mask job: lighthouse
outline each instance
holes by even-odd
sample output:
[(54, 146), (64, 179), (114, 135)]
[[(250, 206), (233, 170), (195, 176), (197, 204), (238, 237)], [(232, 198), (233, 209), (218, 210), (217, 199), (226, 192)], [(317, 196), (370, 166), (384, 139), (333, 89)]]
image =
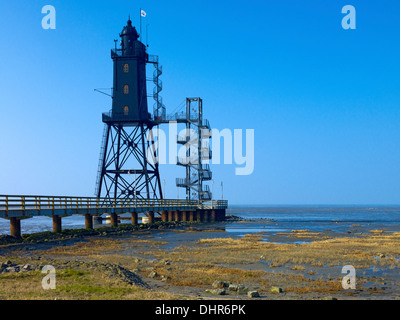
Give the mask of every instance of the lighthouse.
[[(145, 46), (139, 39), (139, 35), (130, 18), (119, 35), (120, 39), (119, 47), (115, 46), (111, 51), (111, 58), (113, 62), (113, 74), (112, 105), (110, 111), (102, 114), (102, 120), (104, 124), (104, 130), (99, 162), (95, 196), (109, 198), (110, 200), (122, 198), (141, 199), (162, 199), (162, 192), (157, 161), (147, 161), (149, 142), (146, 137), (148, 132), (158, 124), (148, 110), (146, 82), (146, 63), (152, 63), (158, 70), (158, 56), (148, 56)], [(154, 99), (158, 98), (159, 89), (156, 84)], [(155, 110), (161, 106), (156, 99)], [(156, 71), (157, 81), (159, 75)]]
[(139, 35), (134, 27), (130, 18), (120, 34), (120, 48), (111, 51), (111, 57), (113, 61), (113, 95), (112, 108), (111, 119), (107, 119), (107, 114), (104, 119), (107, 121), (113, 120), (124, 122), (137, 122), (149, 120), (146, 84), (146, 63), (148, 59), (148, 55), (144, 44), (138, 40)]

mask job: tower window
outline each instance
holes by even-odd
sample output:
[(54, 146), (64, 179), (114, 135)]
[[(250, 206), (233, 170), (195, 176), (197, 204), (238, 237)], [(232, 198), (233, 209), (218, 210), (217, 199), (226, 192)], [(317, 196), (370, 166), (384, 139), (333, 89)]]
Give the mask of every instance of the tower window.
[(128, 85), (124, 85), (123, 90), (124, 94), (129, 94), (129, 86)]
[(124, 64), (123, 67), (123, 71), (124, 73), (128, 73), (129, 71), (129, 64)]
[(129, 111), (129, 107), (128, 106), (124, 106), (124, 115), (128, 115)]

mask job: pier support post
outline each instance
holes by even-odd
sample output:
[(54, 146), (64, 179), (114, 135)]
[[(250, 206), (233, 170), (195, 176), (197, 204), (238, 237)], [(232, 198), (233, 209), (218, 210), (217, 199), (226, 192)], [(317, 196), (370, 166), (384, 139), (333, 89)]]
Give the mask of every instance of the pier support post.
[(180, 214), (180, 213), (177, 209), (175, 212), (175, 216), (174, 220), (176, 221), (180, 221), (180, 216), (179, 218)]
[(208, 222), (209, 220), (209, 212), (208, 210), (204, 210), (203, 213), (203, 218), (204, 216), (203, 220), (204, 222)]
[(173, 221), (173, 212), (172, 211), (168, 211), (168, 220), (169, 222)]
[(202, 220), (202, 211), (201, 210), (197, 210), (196, 213), (196, 218), (198, 222), (201, 222)]
[(11, 217), (13, 218), (10, 218), (10, 234), (12, 237), (19, 238), (21, 237), (21, 220), (15, 217)]
[(161, 218), (162, 222), (167, 222), (167, 218), (168, 220), (167, 216), (167, 212), (163, 210), (162, 212), (161, 210)]
[(220, 221), (224, 220), (222, 218), (222, 210), (220, 209), (215, 210), (216, 212), (216, 221)]
[(154, 223), (154, 212), (150, 211), (152, 212), (148, 212), (148, 214), (149, 222), (147, 223), (152, 224)]
[(220, 209), (218, 210), (217, 211), (217, 220), (220, 221), (224, 221), (225, 219), (225, 209)]
[(215, 221), (221, 221), (220, 216), (220, 209), (215, 209)]
[(110, 218), (111, 226), (113, 227), (117, 227), (118, 225), (118, 215), (115, 213), (110, 213)]
[(190, 211), (189, 214), (189, 221), (192, 222), (194, 221), (194, 211)]
[(60, 233), (62, 229), (62, 221), (61, 216), (55, 215), (52, 216), (53, 222), (53, 232), (56, 233)]
[(131, 215), (131, 224), (133, 225), (137, 225), (138, 223), (138, 213), (136, 212), (132, 212)]
[(211, 214), (210, 219), (211, 222), (215, 222), (216, 220), (216, 210), (211, 210)]
[(186, 211), (182, 211), (181, 216), (181, 221), (186, 222), (187, 220), (187, 212)]
[(85, 214), (85, 229), (93, 229), (93, 218), (91, 214)]

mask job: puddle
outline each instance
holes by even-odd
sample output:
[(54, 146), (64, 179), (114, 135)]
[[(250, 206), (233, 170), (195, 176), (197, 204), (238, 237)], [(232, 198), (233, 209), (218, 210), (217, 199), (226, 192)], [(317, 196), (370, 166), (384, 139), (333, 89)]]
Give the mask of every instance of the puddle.
[(312, 241), (290, 241), (290, 240), (283, 242), (269, 241), (266, 239), (267, 240), (263, 240), (263, 242), (268, 242), (272, 244), (289, 244), (287, 243), (296, 244), (305, 244), (312, 243)]
[(269, 232), (283, 232), (287, 231), (286, 229), (272, 228), (231, 228), (230, 229), (229, 227), (225, 229), (226, 232), (239, 233), (250, 233)]

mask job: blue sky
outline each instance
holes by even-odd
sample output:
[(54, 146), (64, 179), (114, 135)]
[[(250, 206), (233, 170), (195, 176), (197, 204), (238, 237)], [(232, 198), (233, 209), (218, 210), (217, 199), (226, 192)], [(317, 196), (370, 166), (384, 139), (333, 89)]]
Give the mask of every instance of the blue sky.
[[(251, 176), (235, 176), (235, 165), (212, 165), (216, 198), (220, 197), (220, 182), (224, 182), (224, 198), (235, 204), (400, 204), (400, 198), (400, 66), (399, 61), (400, 5), (398, 1), (315, 0), (293, 1), (101, 1), (17, 0), (0, 2), (0, 37), (1, 41), (0, 62), (0, 194), (37, 194), (93, 196), (103, 127), (101, 113), (110, 110), (111, 102), (107, 96), (94, 92), (94, 88), (110, 88), (112, 84), (112, 63), (110, 51), (129, 14), (139, 30), (139, 7), (148, 13), (142, 21), (142, 31), (148, 23), (149, 53), (158, 55), (164, 71), (162, 96), (168, 111), (172, 111), (187, 97), (198, 96), (202, 98), (205, 114), (215, 129), (255, 129), (255, 170)], [(183, 169), (164, 164), (161, 169), (161, 179), (166, 179), (167, 197), (176, 197), (175, 177), (184, 175)], [(357, 30), (343, 30), (341, 7), (349, 4), (356, 8)], [(56, 30), (43, 30), (41, 8), (48, 3), (56, 8)]]

